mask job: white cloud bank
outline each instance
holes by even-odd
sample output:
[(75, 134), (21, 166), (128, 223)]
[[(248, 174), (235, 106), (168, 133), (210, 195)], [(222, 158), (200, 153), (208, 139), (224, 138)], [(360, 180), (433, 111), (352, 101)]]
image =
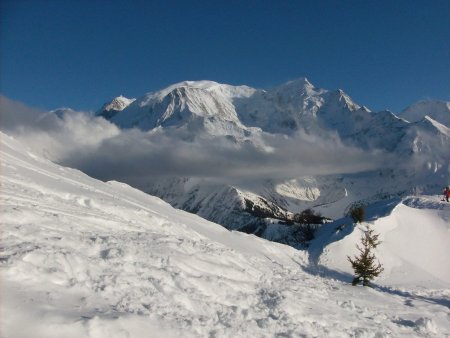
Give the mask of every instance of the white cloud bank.
[(380, 166), (386, 160), (386, 155), (379, 152), (369, 152), (342, 144), (336, 135), (325, 138), (299, 133), (293, 137), (262, 133), (259, 137), (259, 146), (252, 142), (246, 142), (237, 144), (224, 137), (209, 138), (201, 135), (196, 135), (194, 140), (186, 141), (180, 137), (180, 130), (155, 130), (151, 132), (145, 132), (135, 129), (121, 130), (108, 121), (90, 114), (68, 110), (64, 112), (42, 112), (0, 95), (0, 119), (2, 131), (17, 138), (35, 152), (63, 165), (77, 168), (92, 176), (104, 180), (114, 179), (129, 182), (152, 180), (160, 176), (206, 177), (219, 180), (232, 180), (272, 178), (289, 178), (307, 175), (317, 175), (347, 173), (373, 169)]

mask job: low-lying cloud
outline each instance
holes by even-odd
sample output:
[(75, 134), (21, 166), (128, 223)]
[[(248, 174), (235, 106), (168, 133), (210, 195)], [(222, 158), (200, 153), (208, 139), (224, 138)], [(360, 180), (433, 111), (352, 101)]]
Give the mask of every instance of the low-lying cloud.
[(88, 113), (69, 111), (57, 113), (39, 111), (0, 96), (1, 120), (1, 130), (18, 139), (37, 153), (63, 165), (77, 168), (94, 177), (104, 180), (119, 180), (131, 183), (153, 181), (159, 177), (175, 176), (192, 177), (203, 177), (223, 181), (248, 180), (270, 178), (292, 178), (301, 176), (349, 173), (378, 168), (386, 158), (384, 153), (370, 152), (344, 145), (335, 134), (325, 139), (320, 137), (299, 133), (291, 137), (264, 133), (256, 135), (257, 142), (236, 143), (225, 137), (210, 138), (205, 135), (197, 135), (186, 142), (185, 137), (180, 137), (181, 130), (166, 130), (162, 129), (146, 132), (134, 129), (122, 130), (102, 118), (95, 117)]

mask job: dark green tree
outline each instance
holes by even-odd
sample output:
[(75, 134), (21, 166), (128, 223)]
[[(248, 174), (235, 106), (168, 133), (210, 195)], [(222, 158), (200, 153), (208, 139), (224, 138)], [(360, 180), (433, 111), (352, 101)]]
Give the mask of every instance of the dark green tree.
[(312, 209), (308, 208), (308, 209), (304, 210), (300, 213), (296, 213), (293, 218), (294, 222), (302, 224), (321, 224), (323, 223), (325, 219), (320, 213), (316, 212)]
[(293, 237), (299, 242), (303, 244), (305, 244), (313, 240), (319, 227), (319, 225), (315, 224), (299, 224), (294, 226)]
[(355, 206), (357, 207), (353, 207), (350, 211), (350, 215), (354, 222), (355, 223), (361, 223), (364, 221), (365, 215), (365, 210), (363, 206)]
[(357, 247), (359, 254), (352, 259), (349, 255), (347, 257), (353, 268), (355, 275), (352, 282), (352, 285), (356, 285), (362, 281), (363, 286), (369, 286), (369, 282), (379, 275), (384, 269), (379, 262), (375, 262), (376, 258), (372, 251), (374, 249), (381, 243), (378, 239), (379, 234), (375, 234), (373, 229), (371, 229), (367, 226), (361, 239), (361, 245), (357, 245)]

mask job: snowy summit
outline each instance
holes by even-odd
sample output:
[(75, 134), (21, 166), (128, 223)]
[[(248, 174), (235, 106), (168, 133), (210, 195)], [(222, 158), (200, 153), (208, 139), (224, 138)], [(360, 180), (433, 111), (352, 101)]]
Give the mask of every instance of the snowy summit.
[(104, 104), (96, 113), (97, 116), (101, 116), (107, 119), (111, 118), (116, 114), (124, 109), (136, 100), (134, 99), (129, 99), (121, 95), (117, 97), (116, 97), (111, 101), (107, 103)]

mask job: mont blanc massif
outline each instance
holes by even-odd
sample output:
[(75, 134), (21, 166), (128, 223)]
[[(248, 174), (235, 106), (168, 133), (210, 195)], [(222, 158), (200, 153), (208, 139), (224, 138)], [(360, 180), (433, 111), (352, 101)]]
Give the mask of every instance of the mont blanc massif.
[[(232, 157), (229, 170), (242, 166), (241, 161), (251, 162), (248, 168), (258, 167), (252, 172), (227, 180), (220, 177), (220, 165), (212, 164), (213, 170), (219, 170), (219, 174), (207, 173), (203, 176), (171, 176), (141, 179), (131, 179), (127, 182), (152, 195), (158, 196), (173, 206), (193, 213), (231, 229), (252, 233), (268, 239), (285, 242), (290, 229), (281, 225), (293, 218), (294, 214), (310, 208), (332, 219), (343, 217), (355, 203), (369, 205), (384, 200), (403, 197), (414, 193), (440, 194), (443, 186), (450, 182), (450, 104), (446, 102), (420, 102), (404, 110), (398, 116), (388, 111), (374, 112), (357, 104), (342, 90), (330, 91), (314, 87), (305, 77), (266, 91), (243, 86), (231, 86), (209, 81), (189, 81), (176, 84), (156, 93), (149, 93), (136, 100), (120, 96), (103, 106), (97, 113), (123, 129), (134, 128), (196, 143), (216, 143), (226, 148), (241, 150), (243, 154), (236, 166)], [(329, 168), (321, 168), (321, 157), (332, 157), (328, 162)], [(333, 174), (335, 168), (339, 171), (343, 167), (349, 174)], [(262, 152), (268, 158), (267, 162), (257, 156)], [(264, 173), (264, 165), (275, 168)], [(307, 175), (302, 175), (302, 165), (306, 166)], [(126, 177), (114, 179), (127, 181)], [(273, 167), (274, 160), (280, 162)], [(301, 167), (296, 173), (295, 166)]]
[[(118, 96), (91, 115), (83, 113), (79, 120), (112, 131), (93, 147), (64, 157), (27, 140), (26, 133), (1, 134), (2, 282), (2, 337), (407, 337), (450, 337), (450, 204), (442, 199), (442, 188), (450, 184), (450, 102), (421, 101), (396, 114), (387, 110), (375, 112), (354, 102), (344, 91), (319, 89), (303, 77), (268, 90), (203, 81), (185, 81), (135, 99)], [(358, 253), (356, 246), (367, 225), (380, 235), (381, 244), (374, 251), (384, 270), (370, 288), (351, 286), (353, 271), (347, 257)], [(51, 126), (73, 125), (77, 113), (67, 108), (45, 113), (40, 121), (52, 119)], [(364, 211), (363, 223), (354, 223), (348, 212), (360, 206)]]

